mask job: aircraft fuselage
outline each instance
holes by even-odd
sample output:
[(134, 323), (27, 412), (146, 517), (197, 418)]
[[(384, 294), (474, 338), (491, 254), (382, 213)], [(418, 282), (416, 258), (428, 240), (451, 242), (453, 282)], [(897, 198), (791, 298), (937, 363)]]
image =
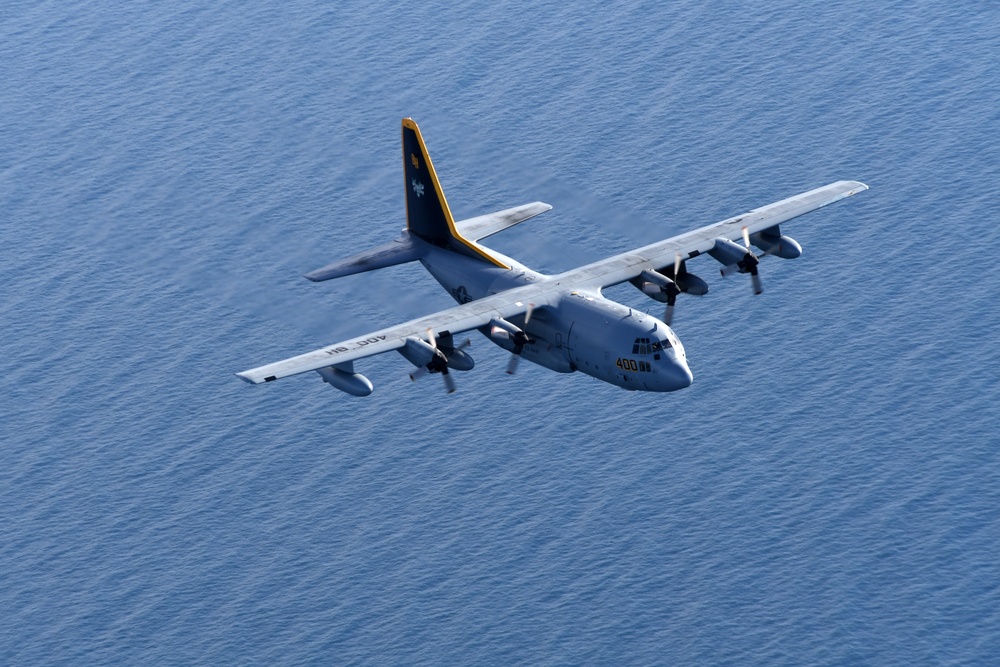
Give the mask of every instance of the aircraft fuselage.
[[(555, 303), (534, 310), (526, 326), (524, 316), (510, 318), (511, 323), (524, 330), (532, 341), (523, 346), (521, 357), (557, 372), (581, 372), (611, 384), (632, 390), (672, 391), (688, 387), (693, 382), (683, 346), (673, 331), (659, 319), (603, 297), (599, 291), (566, 291)], [(492, 251), (512, 268), (508, 269), (494, 266), (439, 248), (430, 248), (420, 262), (458, 303), (464, 303), (528, 284), (558, 281), (558, 277), (547, 276), (534, 271), (509, 258)], [(481, 327), (479, 331), (501, 348), (514, 352), (514, 342), (491, 337), (489, 327)]]
[[(628, 390), (672, 391), (688, 387), (693, 381), (683, 346), (665, 321), (603, 297), (602, 289), (628, 282), (664, 306), (664, 320), (671, 321), (679, 294), (705, 295), (709, 285), (686, 269), (688, 261), (705, 254), (722, 264), (721, 274), (749, 273), (754, 294), (763, 293), (758, 265), (765, 254), (792, 260), (802, 253), (798, 242), (783, 234), (780, 224), (869, 188), (859, 181), (838, 181), (663, 240), (555, 275), (543, 275), (483, 245), (480, 241), (553, 208), (541, 200), (466, 219), (454, 218), (418, 127), (411, 117), (402, 119), (401, 138), (406, 227), (398, 238), (306, 273), (307, 280), (320, 282), (419, 260), (459, 305), (236, 374), (253, 385), (314, 371), (327, 383), (351, 395), (368, 396), (374, 385), (354, 367), (356, 361), (395, 350), (416, 368), (409, 376), (414, 380), (428, 373), (439, 373), (449, 394), (457, 389), (450, 370), (471, 370), (476, 363), (455, 336), (476, 329), (511, 354), (506, 372), (513, 375), (522, 357), (560, 373), (580, 372)], [(759, 258), (751, 246), (764, 252)]]

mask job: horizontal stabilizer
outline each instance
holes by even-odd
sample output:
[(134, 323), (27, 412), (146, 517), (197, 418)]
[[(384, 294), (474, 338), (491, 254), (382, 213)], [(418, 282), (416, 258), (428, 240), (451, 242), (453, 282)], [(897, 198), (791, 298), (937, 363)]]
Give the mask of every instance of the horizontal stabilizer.
[(455, 224), (461, 235), (475, 242), (552, 209), (552, 206), (543, 202), (531, 203), (496, 212), (460, 221)]
[(303, 276), (314, 282), (318, 282), (355, 274), (418, 260), (421, 255), (421, 250), (409, 235), (405, 234), (394, 241), (354, 255), (308, 273)]

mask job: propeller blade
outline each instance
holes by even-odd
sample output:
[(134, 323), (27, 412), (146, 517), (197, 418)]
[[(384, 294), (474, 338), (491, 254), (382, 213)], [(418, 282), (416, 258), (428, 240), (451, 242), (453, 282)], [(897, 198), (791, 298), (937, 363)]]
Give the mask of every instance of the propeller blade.
[(433, 349), (437, 350), (437, 344), (436, 337), (432, 328), (428, 328), (426, 331), (428, 340), (428, 342)]
[(663, 322), (669, 326), (671, 325), (674, 311), (675, 307), (674, 305), (667, 305), (665, 311)]
[(468, 338), (463, 342), (456, 348), (455, 349), (460, 351), (471, 346), (472, 344), (472, 340)]
[(520, 355), (516, 354), (512, 354), (506, 370), (507, 375), (514, 375), (516, 371), (519, 364)]
[(429, 373), (429, 369), (425, 366), (421, 366), (409, 374), (411, 381), (415, 381)]
[(736, 263), (731, 265), (727, 265), (720, 270), (720, 272), (723, 277), (727, 277), (736, 273), (739, 271), (739, 267)]
[(447, 366), (442, 370), (442, 374), (447, 393), (450, 394), (455, 392), (457, 388), (456, 384), (454, 379), (448, 371)]
[(525, 319), (524, 323), (526, 327), (531, 318), (534, 309), (536, 304), (529, 303), (525, 315)]
[(675, 259), (673, 279), (677, 281), (679, 274), (680, 276), (682, 261), (681, 255), (678, 251), (675, 255)]
[(750, 273), (751, 277), (753, 291), (755, 295), (761, 294), (763, 290), (758, 268), (759, 264), (759, 258), (751, 252), (748, 251), (748, 253), (744, 261), (745, 270)]
[(750, 242), (748, 228), (747, 226), (742, 226), (742, 236), (746, 247), (749, 252), (750, 250)]

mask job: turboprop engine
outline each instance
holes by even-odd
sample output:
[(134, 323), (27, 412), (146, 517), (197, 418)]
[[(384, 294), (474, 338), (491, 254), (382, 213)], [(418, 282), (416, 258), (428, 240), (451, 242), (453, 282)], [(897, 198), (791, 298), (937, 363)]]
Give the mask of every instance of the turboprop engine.
[(468, 339), (459, 346), (455, 346), (450, 332), (443, 332), (436, 336), (432, 329), (427, 329), (428, 343), (416, 337), (407, 337), (405, 345), (396, 350), (406, 359), (418, 367), (410, 376), (411, 380), (415, 381), (427, 373), (441, 373), (448, 393), (453, 393), (456, 389), (455, 383), (449, 372), (452, 369), (463, 371), (471, 370), (474, 366), (474, 360), (463, 350), (472, 343)]
[(760, 258), (750, 250), (751, 244), (764, 251), (761, 256), (774, 255), (787, 259), (793, 259), (801, 256), (802, 248), (793, 238), (781, 235), (779, 224), (751, 234), (746, 226), (742, 227), (743, 247), (726, 238), (720, 237), (715, 239), (714, 246), (707, 252), (724, 266), (721, 273), (724, 277), (736, 272), (751, 274), (754, 294), (762, 294), (762, 285), (758, 270)]
[(759, 258), (750, 249), (750, 240), (747, 227), (743, 227), (742, 231), (745, 246), (741, 246), (726, 238), (720, 237), (715, 239), (713, 247), (706, 252), (725, 266), (719, 271), (723, 277), (736, 273), (750, 273), (754, 294), (761, 294), (763, 290), (761, 281), (758, 271)]
[(708, 285), (699, 277), (687, 272), (680, 255), (677, 255), (675, 264), (668, 268), (669, 275), (650, 269), (645, 270), (630, 282), (648, 296), (666, 305), (663, 321), (669, 326), (671, 323), (677, 295), (681, 293), (687, 293), (698, 296), (708, 293)]
[[(506, 371), (508, 375), (513, 375), (516, 371), (524, 346), (534, 342), (521, 328), (502, 318), (493, 318), (489, 325), (489, 336), (496, 341), (508, 341), (513, 345), (511, 358)], [(533, 306), (529, 306), (525, 316), (525, 326), (530, 322)]]

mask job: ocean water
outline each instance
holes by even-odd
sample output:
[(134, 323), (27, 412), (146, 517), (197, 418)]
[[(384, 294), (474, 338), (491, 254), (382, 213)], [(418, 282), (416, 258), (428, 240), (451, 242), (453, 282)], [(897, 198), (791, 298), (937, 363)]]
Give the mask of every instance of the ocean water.
[[(485, 664), (993, 665), (1000, 655), (1000, 365), (996, 205), (1000, 191), (1000, 11), (994, 2), (690, 2), (475, 4), (350, 1), (120, 3), (7, 1), (0, 10), (0, 347), (0, 664), (42, 664)], [(806, 249), (802, 259), (763, 261), (764, 295), (753, 297), (747, 280), (718, 278), (711, 259), (690, 266), (712, 284), (709, 296), (681, 299), (675, 323), (696, 378), (689, 390), (663, 395), (625, 392), (582, 375), (560, 376), (527, 363), (508, 378), (505, 353), (477, 337), (471, 350), (478, 363), (449, 397), (433, 377), (413, 385), (398, 354), (363, 363), (377, 390), (364, 400), (334, 391), (311, 375), (251, 388), (235, 372), (450, 305), (450, 298), (416, 265), (315, 285), (299, 276), (331, 260), (389, 240), (404, 226), (398, 124), (403, 115), (419, 121), (453, 209), (464, 217), (540, 199), (556, 208), (487, 242), (541, 270), (556, 271), (709, 223), (837, 179), (858, 179), (872, 190), (786, 225)], [(640, 309), (661, 308), (626, 284), (607, 294)]]

